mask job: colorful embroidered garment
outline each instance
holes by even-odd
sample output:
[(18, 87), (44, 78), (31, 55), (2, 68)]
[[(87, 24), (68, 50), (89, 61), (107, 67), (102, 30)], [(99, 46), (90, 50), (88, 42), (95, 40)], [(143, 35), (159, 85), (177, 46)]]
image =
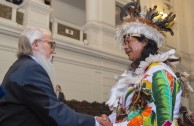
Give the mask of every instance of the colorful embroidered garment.
[(146, 60), (141, 62), (138, 68), (135, 72), (129, 71), (124, 72), (121, 76), (118, 82), (112, 89), (112, 93), (110, 98), (107, 103), (111, 109), (116, 111), (116, 114), (113, 113), (110, 117), (115, 126), (167, 126), (176, 125), (174, 121), (179, 118), (179, 110), (180, 106), (182, 89), (181, 90), (181, 85), (173, 71), (163, 62), (170, 56), (174, 54), (174, 50), (170, 50), (170, 51), (162, 54), (154, 55), (150, 55)]

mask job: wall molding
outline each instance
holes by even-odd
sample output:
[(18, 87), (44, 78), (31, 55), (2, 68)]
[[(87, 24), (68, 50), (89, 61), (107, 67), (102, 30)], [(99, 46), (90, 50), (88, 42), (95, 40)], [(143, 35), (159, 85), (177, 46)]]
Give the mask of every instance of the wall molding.
[(24, 27), (22, 26), (17, 25), (19, 26), (15, 25), (13, 26), (15, 27), (13, 27), (8, 24), (12, 23), (8, 20), (6, 21), (7, 23), (7, 25), (3, 24), (5, 23), (0, 22), (0, 35), (8, 36), (14, 38), (19, 38), (21, 32), (23, 31)]
[[(54, 36), (54, 40), (57, 41), (57, 48), (60, 49), (75, 53), (95, 58), (95, 59), (99, 59), (102, 64), (103, 64), (104, 61), (110, 61), (114, 63), (117, 63), (122, 64), (125, 66), (126, 66), (130, 63), (128, 59), (125, 57), (108, 53), (101, 50), (91, 48), (87, 46), (84, 46), (80, 41), (72, 39), (68, 39), (68, 42), (65, 38), (64, 40), (64, 37), (60, 38), (60, 36)], [(116, 68), (109, 68), (102, 65), (97, 65), (89, 63), (79, 61), (71, 59), (66, 58), (66, 57), (56, 55), (55, 60), (58, 61), (71, 64), (82, 66), (95, 69), (102, 70), (106, 71), (119, 73), (123, 72), (123, 71)], [(21, 29), (4, 29), (0, 27), (0, 35), (1, 35), (18, 39), (20, 35)], [(17, 46), (14, 47), (8, 44), (1, 44), (0, 47), (1, 50), (3, 50), (15, 53), (17, 50)]]
[(90, 22), (86, 22), (88, 23), (82, 27), (83, 32), (84, 31), (88, 29), (95, 29), (95, 31), (100, 31), (111, 34), (114, 36), (115, 34), (115, 29), (116, 31), (115, 26), (113, 26), (109, 24), (103, 22), (95, 21), (88, 21)]
[(7, 52), (11, 52), (15, 53), (17, 50), (17, 48), (16, 47), (12, 47), (7, 45), (4, 45), (0, 44), (0, 50), (7, 51)]
[[(57, 56), (53, 59), (56, 61), (68, 64), (79, 66), (89, 68), (98, 70), (103, 71), (111, 72), (118, 73), (123, 73), (123, 70), (112, 68), (105, 67), (101, 65), (96, 65), (89, 63), (83, 62), (76, 60), (71, 59), (60, 56)], [(104, 60), (100, 61), (103, 62), (103, 61)]]
[(129, 60), (126, 57), (112, 54), (106, 52), (102, 50), (91, 48), (87, 46), (85, 46), (81, 43), (78, 43), (80, 42), (72, 39), (68, 39), (70, 40), (68, 42), (63, 40), (63, 41), (57, 38), (54, 39), (57, 41), (57, 48), (66, 50), (74, 52), (85, 55), (90, 56), (97, 58), (105, 59), (111, 61), (119, 63), (126, 65), (129, 64)]

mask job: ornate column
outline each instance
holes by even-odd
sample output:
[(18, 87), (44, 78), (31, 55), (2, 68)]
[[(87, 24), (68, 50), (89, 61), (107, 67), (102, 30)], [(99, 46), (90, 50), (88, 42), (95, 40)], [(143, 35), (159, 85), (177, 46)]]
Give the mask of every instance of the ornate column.
[(107, 1), (101, 0), (86, 0), (86, 23), (82, 28), (84, 32), (85, 33), (87, 34), (87, 38), (88, 46), (99, 49), (101, 49), (104, 47), (103, 42), (107, 36), (105, 35), (108, 35), (112, 37), (114, 37), (115, 23), (115, 1), (111, 0), (105, 0)]
[(99, 6), (98, 8), (99, 4), (99, 1), (97, 0), (86, 0), (86, 23), (94, 21), (98, 21), (99, 19), (99, 11), (98, 13), (99, 10)]
[(39, 28), (41, 27), (47, 29), (49, 29), (50, 15), (51, 10), (53, 10), (49, 7), (51, 6), (46, 5), (43, 0), (28, 0), (24, 6), (25, 11), (24, 18), (24, 26), (29, 27), (39, 27)]
[[(103, 52), (107, 54), (109, 53), (112, 54), (118, 54), (117, 49), (116, 50), (114, 45), (115, 27), (115, 1), (113, 0), (86, 0), (86, 23), (83, 27), (82, 26), (83, 32), (87, 34), (87, 39), (88, 40), (84, 41), (88, 43), (83, 45), (87, 46), (92, 49), (99, 50), (99, 52)], [(94, 101), (103, 101), (103, 98), (105, 94), (103, 88), (98, 88), (100, 87), (104, 87), (103, 85), (103, 81), (105, 81), (103, 70), (99, 69), (93, 71), (94, 78), (93, 79), (92, 86), (93, 94), (91, 94)], [(98, 62), (99, 66), (104, 66), (104, 59), (100, 57), (99, 57), (98, 61), (94, 62)]]

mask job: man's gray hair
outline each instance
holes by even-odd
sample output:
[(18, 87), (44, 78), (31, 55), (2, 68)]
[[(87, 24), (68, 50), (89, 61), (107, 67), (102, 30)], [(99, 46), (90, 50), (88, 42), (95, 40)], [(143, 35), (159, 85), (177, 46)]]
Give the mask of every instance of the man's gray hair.
[(19, 58), (26, 55), (32, 55), (32, 48), (28, 38), (26, 36), (22, 35), (22, 37), (21, 35), (18, 42), (18, 46), (17, 57)]
[(23, 35), (26, 36), (29, 40), (30, 44), (32, 45), (33, 42), (37, 39), (42, 39), (44, 31), (45, 32), (49, 33), (51, 32), (45, 29), (35, 28), (28, 28), (22, 32), (21, 35), (22, 37)]
[(45, 32), (50, 33), (50, 31), (44, 29), (34, 28), (28, 28), (22, 32), (20, 37), (19, 38), (18, 45), (18, 49), (17, 56), (18, 58), (25, 55), (33, 55), (32, 48), (32, 43), (36, 40), (42, 39), (44, 31)]

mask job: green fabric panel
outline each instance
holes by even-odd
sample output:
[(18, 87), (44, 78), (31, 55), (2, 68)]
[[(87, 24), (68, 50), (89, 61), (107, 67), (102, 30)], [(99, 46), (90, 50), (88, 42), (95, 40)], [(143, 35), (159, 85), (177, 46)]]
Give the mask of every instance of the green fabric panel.
[(153, 96), (155, 100), (156, 110), (157, 120), (157, 124), (160, 126), (162, 126), (163, 123), (168, 120), (171, 121), (172, 121), (172, 98), (170, 89), (170, 85), (168, 81), (165, 73), (164, 70), (162, 70), (155, 72), (153, 75), (152, 82), (152, 86)]

